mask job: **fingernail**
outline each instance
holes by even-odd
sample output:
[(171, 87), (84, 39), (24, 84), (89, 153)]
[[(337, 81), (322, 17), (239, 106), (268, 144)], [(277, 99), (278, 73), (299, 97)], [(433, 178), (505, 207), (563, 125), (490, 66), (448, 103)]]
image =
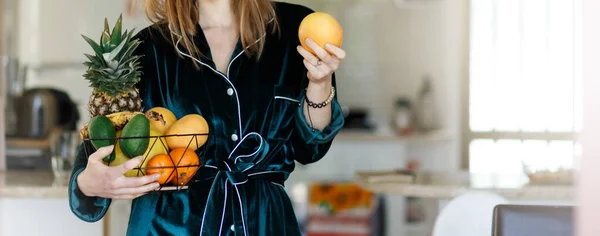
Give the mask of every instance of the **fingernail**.
[(153, 189), (156, 189), (160, 187), (160, 184), (156, 183), (155, 182), (152, 186)]
[(154, 180), (158, 180), (160, 177), (160, 175), (159, 174), (155, 174), (153, 177)]
[(309, 38), (307, 38), (306, 41), (307, 43), (311, 43), (313, 41)]
[(324, 46), (328, 49), (332, 49), (331, 43), (330, 45), (329, 43)]

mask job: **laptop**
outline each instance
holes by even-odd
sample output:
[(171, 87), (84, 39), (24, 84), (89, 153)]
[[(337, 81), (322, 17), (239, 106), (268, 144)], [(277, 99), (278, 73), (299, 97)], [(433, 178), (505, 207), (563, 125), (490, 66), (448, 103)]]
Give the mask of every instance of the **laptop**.
[(574, 207), (562, 205), (558, 206), (540, 205), (497, 205), (494, 209), (493, 213), (492, 236), (574, 236)]

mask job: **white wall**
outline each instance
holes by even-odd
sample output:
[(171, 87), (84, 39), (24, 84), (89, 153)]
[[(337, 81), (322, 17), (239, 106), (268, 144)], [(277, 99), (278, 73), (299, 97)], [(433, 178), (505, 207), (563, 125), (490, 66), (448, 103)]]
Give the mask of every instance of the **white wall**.
[(44, 67), (50, 64), (70, 64), (75, 63), (80, 64), (87, 58), (82, 54), (94, 52), (81, 36), (82, 34), (98, 41), (104, 28), (104, 19), (107, 18), (110, 26), (114, 25), (119, 15), (124, 14), (123, 28), (127, 29), (144, 27), (148, 23), (144, 17), (134, 18), (128, 17), (125, 13), (125, 0), (86, 1), (76, 0), (19, 0), (19, 49), (22, 61), (31, 65)]

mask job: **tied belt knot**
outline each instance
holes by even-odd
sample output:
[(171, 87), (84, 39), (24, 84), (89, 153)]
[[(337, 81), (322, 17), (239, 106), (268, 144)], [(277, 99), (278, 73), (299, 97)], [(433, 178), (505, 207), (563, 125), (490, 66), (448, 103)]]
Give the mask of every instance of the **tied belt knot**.
[[(248, 180), (248, 176), (242, 171), (235, 169), (231, 169), (233, 170), (229, 170), (225, 171), (225, 173), (230, 183), (234, 185), (238, 185), (246, 183)], [(226, 161), (223, 163), (228, 164), (227, 166), (230, 167), (230, 166)], [(234, 167), (236, 167), (235, 164)]]
[(203, 179), (205, 180), (212, 179), (216, 178), (218, 174), (224, 174), (229, 183), (233, 185), (241, 185), (247, 183), (251, 179), (260, 179), (269, 181), (278, 184), (283, 185), (285, 179), (284, 173), (279, 171), (269, 171), (250, 168), (251, 169), (239, 168), (244, 165), (239, 165), (228, 159), (218, 163), (221, 165), (215, 166), (207, 165), (200, 175), (205, 176)]
[[(223, 234), (225, 223), (226, 213), (231, 212), (231, 216), (233, 221), (232, 229), (236, 235), (248, 236), (246, 217), (246, 209), (247, 201), (245, 184), (252, 179), (261, 179), (282, 187), (285, 179), (285, 173), (278, 171), (261, 170), (258, 166), (268, 154), (269, 148), (268, 143), (264, 140), (260, 134), (252, 132), (243, 137), (230, 153), (227, 159), (217, 162), (216, 165), (206, 165), (198, 171), (199, 177), (198, 181), (214, 179), (210, 190), (202, 218), (200, 230), (200, 235), (211, 235), (215, 230), (219, 232), (219, 236)], [(244, 150), (252, 150), (245, 154), (235, 155)], [(227, 207), (232, 207), (234, 211), (227, 211)], [(256, 144), (251, 144), (252, 140)]]

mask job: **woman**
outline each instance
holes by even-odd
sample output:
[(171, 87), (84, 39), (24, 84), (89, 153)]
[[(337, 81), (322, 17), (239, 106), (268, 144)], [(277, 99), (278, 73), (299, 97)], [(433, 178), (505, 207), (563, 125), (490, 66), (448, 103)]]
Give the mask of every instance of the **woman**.
[(324, 156), (344, 122), (341, 109), (336, 99), (334, 74), (346, 53), (340, 48), (330, 45), (323, 49), (308, 39), (308, 44), (317, 55), (313, 55), (301, 47), (297, 34), (300, 21), (313, 11), (303, 6), (266, 0), (184, 0), (173, 1), (147, 0), (147, 14), (156, 23), (138, 33), (137, 37), (143, 41), (136, 53), (142, 56), (143, 78), (138, 86), (146, 109), (159, 106), (168, 108), (179, 118), (187, 114), (197, 113), (203, 115), (209, 123), (211, 132), (206, 152), (201, 154), (206, 158), (206, 167), (201, 168), (187, 190), (167, 192), (151, 192), (158, 187), (155, 176), (127, 178), (122, 174), (138, 165), (142, 159), (135, 158), (119, 166), (108, 167), (101, 163), (101, 158), (112, 152), (112, 147), (101, 148), (87, 158), (80, 150), (70, 186), (70, 203), (72, 211), (81, 219), (90, 222), (101, 219), (111, 203), (111, 199), (134, 199), (127, 235), (301, 235), (290, 200), (283, 187), (284, 182), (295, 167), (295, 161), (305, 164), (314, 163)]

